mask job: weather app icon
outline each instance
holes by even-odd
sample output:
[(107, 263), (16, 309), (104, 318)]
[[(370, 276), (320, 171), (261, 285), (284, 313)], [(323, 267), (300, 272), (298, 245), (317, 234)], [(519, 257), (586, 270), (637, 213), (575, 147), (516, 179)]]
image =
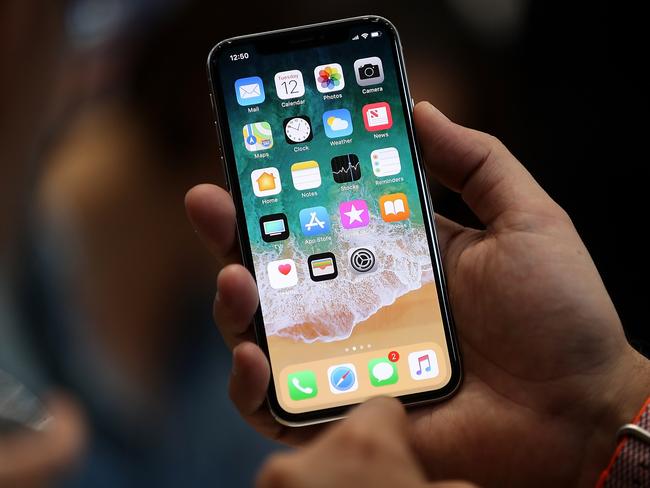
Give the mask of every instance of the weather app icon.
[(326, 111), (323, 115), (323, 124), (327, 138), (336, 138), (350, 135), (353, 131), (352, 121), (350, 112), (346, 109), (337, 109), (335, 110)]

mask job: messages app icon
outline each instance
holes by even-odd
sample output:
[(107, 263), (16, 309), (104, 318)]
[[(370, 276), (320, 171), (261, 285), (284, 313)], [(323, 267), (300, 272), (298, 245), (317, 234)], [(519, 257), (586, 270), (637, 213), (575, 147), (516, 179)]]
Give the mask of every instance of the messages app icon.
[(262, 103), (265, 99), (265, 95), (263, 83), (260, 77), (256, 76), (252, 77), (242, 78), (235, 81), (235, 91), (239, 105), (244, 106), (254, 105)]
[(396, 364), (388, 360), (388, 358), (384, 357), (370, 360), (368, 364), (368, 370), (371, 384), (376, 387), (388, 385), (396, 383), (398, 380), (398, 373)]

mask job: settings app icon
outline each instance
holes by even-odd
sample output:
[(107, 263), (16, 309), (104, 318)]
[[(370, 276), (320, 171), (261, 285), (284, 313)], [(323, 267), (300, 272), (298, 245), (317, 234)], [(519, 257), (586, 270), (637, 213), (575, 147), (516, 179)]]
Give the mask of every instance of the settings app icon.
[(366, 273), (375, 271), (377, 266), (375, 254), (371, 248), (365, 247), (353, 248), (348, 252), (349, 260), (351, 266), (354, 271), (358, 273)]

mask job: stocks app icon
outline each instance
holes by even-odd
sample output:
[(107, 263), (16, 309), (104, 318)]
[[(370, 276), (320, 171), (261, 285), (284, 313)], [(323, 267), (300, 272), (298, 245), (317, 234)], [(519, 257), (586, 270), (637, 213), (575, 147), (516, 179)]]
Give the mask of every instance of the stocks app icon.
[(334, 181), (338, 183), (345, 183), (359, 180), (361, 176), (361, 169), (358, 157), (354, 154), (349, 154), (345, 155), (337, 156), (331, 159), (332, 174)]

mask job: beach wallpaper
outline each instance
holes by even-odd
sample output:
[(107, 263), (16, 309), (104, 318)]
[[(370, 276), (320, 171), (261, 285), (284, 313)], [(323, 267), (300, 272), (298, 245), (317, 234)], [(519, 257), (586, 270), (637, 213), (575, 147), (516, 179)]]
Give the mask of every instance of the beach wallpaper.
[(437, 351), (440, 374), (429, 382), (411, 381), (407, 370), (400, 377), (400, 382), (391, 385), (390, 394), (423, 391), (444, 383), (449, 374), (447, 351), (425, 226), (390, 40), (386, 37), (365, 42), (349, 41), (321, 48), (261, 56), (252, 49), (238, 49), (237, 54), (246, 51), (249, 58), (233, 61), (227, 50), (222, 57), (220, 67), (229, 124), (265, 325), (279, 400), (290, 413), (355, 402), (374, 393), (359, 376), (359, 388), (351, 395), (336, 395), (323, 386), (318, 397), (295, 402), (287, 391), (286, 375), (312, 361), (323, 361), (319, 375), (325, 375), (327, 361), (349, 356), (372, 355), (416, 344), (428, 344)]

